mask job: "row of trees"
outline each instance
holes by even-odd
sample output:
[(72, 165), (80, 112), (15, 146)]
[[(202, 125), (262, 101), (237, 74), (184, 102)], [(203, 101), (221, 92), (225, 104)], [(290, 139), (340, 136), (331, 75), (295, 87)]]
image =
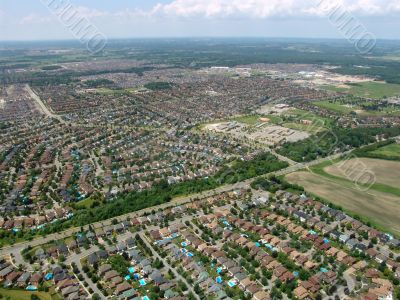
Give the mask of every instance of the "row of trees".
[(325, 157), (335, 153), (336, 150), (343, 151), (352, 148), (357, 148), (361, 146), (376, 142), (376, 135), (382, 135), (386, 138), (388, 138), (400, 135), (400, 127), (395, 127), (393, 128), (358, 128), (354, 129), (342, 128), (335, 128), (328, 132), (322, 132), (308, 138), (308, 139), (294, 143), (285, 143), (277, 152), (282, 155), (288, 157), (297, 162), (305, 162), (314, 160), (320, 157)]

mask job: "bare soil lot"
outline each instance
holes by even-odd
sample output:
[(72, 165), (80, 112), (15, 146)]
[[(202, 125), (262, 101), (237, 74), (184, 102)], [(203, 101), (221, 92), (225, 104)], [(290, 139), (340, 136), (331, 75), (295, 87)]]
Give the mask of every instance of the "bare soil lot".
[(358, 176), (362, 176), (362, 172), (366, 171), (364, 167), (374, 173), (376, 178), (376, 182), (384, 184), (398, 188), (400, 185), (400, 162), (386, 160), (366, 158), (357, 158), (344, 162), (340, 162), (334, 165), (330, 166), (324, 168), (324, 171), (330, 174), (340, 177), (346, 178), (345, 173), (346, 171), (351, 169), (353, 178), (358, 178)]
[(306, 191), (310, 192), (344, 208), (344, 209), (357, 214), (368, 219), (372, 222), (389, 230), (396, 234), (400, 234), (400, 198), (392, 195), (372, 190), (364, 192), (357, 189), (344, 186), (329, 179), (322, 176), (306, 172), (298, 172), (287, 175), (285, 178), (290, 182), (298, 184), (305, 187)]

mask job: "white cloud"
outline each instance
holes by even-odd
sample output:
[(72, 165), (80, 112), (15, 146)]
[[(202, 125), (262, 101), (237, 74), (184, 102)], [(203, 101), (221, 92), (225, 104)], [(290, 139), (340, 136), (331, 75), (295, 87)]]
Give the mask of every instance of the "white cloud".
[(151, 15), (158, 15), (184, 17), (188, 18), (195, 17), (204, 17), (208, 18), (217, 17), (241, 16), (255, 18), (263, 18), (289, 16), (322, 16), (326, 11), (326, 6), (331, 7), (335, 5), (340, 5), (345, 8), (350, 12), (361, 15), (382, 15), (400, 12), (400, 0), (305, 0), (301, 1), (297, 0), (174, 0), (167, 4), (157, 4), (150, 12)]
[(80, 15), (88, 18), (92, 18), (108, 16), (111, 14), (108, 12), (102, 11), (95, 9), (90, 8), (83, 6), (79, 6), (75, 7), (75, 9)]
[[(167, 18), (204, 18), (209, 19), (216, 18), (220, 19), (239, 18), (263, 19), (279, 17), (322, 17), (327, 13), (327, 9), (340, 5), (348, 11), (361, 16), (383, 16), (393, 14), (400, 13), (400, 0), (172, 0), (166, 4), (159, 3), (146, 11), (139, 8), (129, 8), (114, 12), (100, 10), (83, 6), (76, 6), (75, 8), (78, 14), (94, 21), (99, 18), (101, 19), (118, 23), (127, 23), (142, 20), (153, 20)], [(55, 17), (50, 15), (40, 15), (33, 13), (20, 19), (19, 24), (24, 25), (50, 23), (55, 21)], [(0, 9), (0, 19), (5, 14)]]
[(22, 25), (41, 24), (48, 23), (52, 21), (52, 18), (43, 16), (33, 13), (23, 17), (19, 20), (19, 24)]

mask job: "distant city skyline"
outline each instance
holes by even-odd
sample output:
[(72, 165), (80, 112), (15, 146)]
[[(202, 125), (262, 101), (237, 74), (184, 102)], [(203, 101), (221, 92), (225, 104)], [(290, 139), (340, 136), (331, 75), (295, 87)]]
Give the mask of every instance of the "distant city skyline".
[[(304, 1), (292, 0), (159, 0), (120, 0), (116, 1), (70, 0), (80, 15), (88, 18), (107, 38), (166, 37), (284, 37), (325, 38), (342, 38), (341, 33), (329, 21), (319, 4), (322, 0), (308, 0)], [(50, 12), (44, 3), (51, 0), (22, 0), (16, 1), (0, 0), (0, 40), (62, 40), (74, 38), (70, 31), (61, 24), (55, 15)], [(327, 3), (341, 5), (350, 13), (359, 19), (362, 24), (379, 39), (400, 39), (400, 4), (400, 0), (331, 0)]]

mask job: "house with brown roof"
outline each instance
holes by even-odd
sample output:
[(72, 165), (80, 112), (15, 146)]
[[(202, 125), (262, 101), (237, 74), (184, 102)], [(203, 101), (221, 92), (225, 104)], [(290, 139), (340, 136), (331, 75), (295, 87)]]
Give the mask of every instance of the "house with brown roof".
[(104, 274), (103, 280), (105, 281), (108, 281), (115, 277), (119, 276), (118, 272), (114, 270), (111, 270), (109, 271)]
[(262, 291), (259, 291), (253, 295), (253, 300), (269, 300), (270, 298), (267, 292), (260, 290)]
[(36, 273), (32, 274), (32, 275), (30, 279), (30, 284), (35, 286), (38, 287), (38, 286), (41, 282), (43, 278), (42, 274), (40, 273)]
[(259, 285), (254, 283), (252, 284), (246, 288), (246, 292), (252, 295), (253, 295), (259, 292), (260, 291), (262, 291), (262, 287)]
[(365, 252), (369, 257), (374, 258), (378, 255), (378, 253), (374, 248), (370, 248), (365, 251)]
[(321, 278), (324, 282), (328, 284), (332, 284), (336, 281), (337, 277), (336, 273), (331, 270), (327, 271), (329, 272), (323, 273), (321, 274)]
[(242, 280), (240, 280), (239, 285), (239, 286), (242, 290), (246, 290), (246, 288), (250, 286), (252, 283), (253, 285), (253, 283), (249, 277), (247, 277)]
[(296, 298), (296, 299), (300, 300), (307, 299), (308, 296), (309, 298), (309, 294), (307, 290), (307, 289), (302, 286), (298, 286), (293, 292), (293, 293)]
[(114, 293), (115, 295), (119, 295), (126, 291), (131, 289), (132, 287), (126, 282), (122, 282), (124, 283), (121, 283), (117, 285), (115, 290)]

